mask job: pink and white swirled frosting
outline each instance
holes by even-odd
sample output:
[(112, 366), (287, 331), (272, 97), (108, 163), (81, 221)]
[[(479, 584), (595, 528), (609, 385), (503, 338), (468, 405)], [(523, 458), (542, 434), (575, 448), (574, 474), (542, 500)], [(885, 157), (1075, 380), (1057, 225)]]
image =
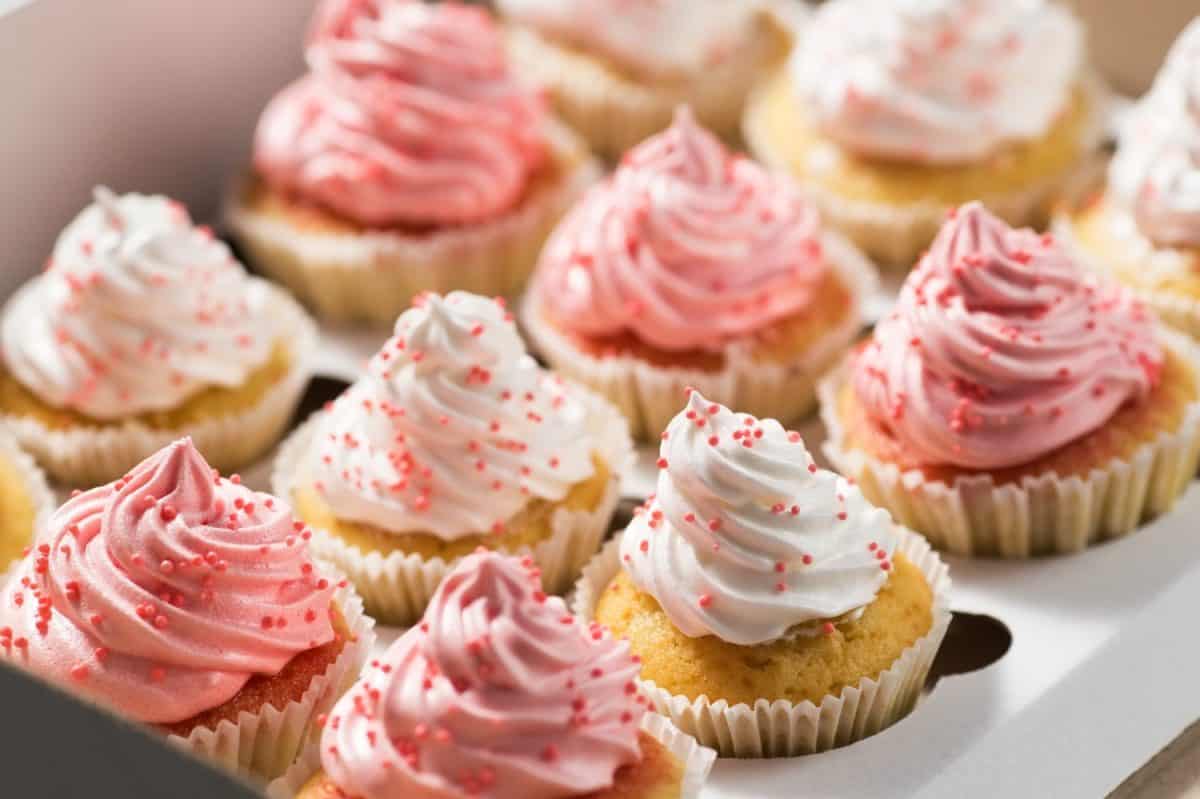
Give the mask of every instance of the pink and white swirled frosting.
[(497, 7), (504, 16), (574, 45), (607, 56), (623, 66), (641, 71), (649, 75), (700, 75), (703, 69), (735, 55), (753, 35), (756, 16), (764, 12), (760, 0), (652, 0), (498, 0)]
[(1110, 192), (1120, 206), (1132, 213), (1140, 231), (1154, 242), (1167, 247), (1200, 247), (1200, 20), (1195, 20), (1182, 32), (1172, 47), (1151, 91), (1141, 100), (1123, 126), (1117, 153), (1110, 165), (1109, 180)]
[(21, 563), (0, 594), (0, 656), (139, 721), (158, 724), (181, 721), (230, 700), (254, 674), (274, 675), (295, 655), (334, 640), (329, 610), (334, 587), (310, 562), (303, 537), (285, 504), (216, 475), (187, 438), (162, 449), (116, 482), (75, 495), (52, 516), (47, 534)]
[(672, 126), (629, 152), (612, 178), (589, 193), (554, 232), (541, 257), (535, 288), (542, 307), (569, 331), (592, 337), (631, 332), (644, 342), (664, 350), (715, 350), (810, 307), (815, 287), (824, 279), (828, 268), (819, 239), (821, 230), (817, 212), (788, 178), (772, 174), (743, 157), (732, 155), (716, 137), (698, 125), (687, 107), (678, 110)]
[(260, 120), (255, 147), (255, 169), (270, 184), (369, 227), (473, 224), (505, 213), (519, 203), (533, 174), (546, 159), (544, 103), (537, 92), (520, 84), (509, 69), (501, 36), (485, 10), (454, 3), (430, 4), (416, 0), (327, 0), (318, 11), (307, 53), (310, 72), (272, 100)]
[(888, 512), (868, 504), (858, 488), (832, 472), (817, 467), (798, 433), (785, 430), (777, 421), (736, 413), (690, 390), (686, 407), (669, 424), (661, 448), (656, 494), (639, 511), (620, 541), (623, 566), (640, 589), (654, 596), (675, 627), (691, 637), (712, 636), (746, 647), (814, 630), (803, 626), (856, 612), (872, 602), (889, 575), (896, 539)]
[(456, 291), (445, 297), (427, 293), (397, 320), (394, 337), (372, 358), (367, 374), (332, 405), (318, 426), (310, 459), (313, 485), (339, 518), (364, 522), (388, 531), (429, 533), (446, 540), (504, 530), (504, 524), (534, 497), (557, 502), (571, 487), (596, 473), (591, 457), (595, 442), (589, 430), (589, 412), (579, 389), (544, 371), (529, 356), (502, 301)]
[(970, 469), (994, 469), (1026, 464), (1102, 426), (1124, 403), (1144, 398), (1156, 383), (1164, 358), (1153, 315), (1127, 289), (1089, 274), (1059, 242), (1026, 229), (1014, 230), (975, 202), (961, 208), (947, 221), (928, 252), (906, 282), (895, 310), (877, 326), (872, 340), (857, 356), (852, 377), (857, 397), (881, 428), (891, 432), (915, 461), (930, 465), (952, 465)]
[(22, 384), (48, 404), (77, 411), (95, 419), (110, 420), (175, 407), (206, 387), (239, 387), (267, 359), (282, 332), (270, 309), (270, 286), (251, 278), (209, 229), (193, 225), (184, 206), (165, 197), (128, 194), (118, 197), (102, 187), (95, 189), (95, 202), (84, 210), (60, 234), (45, 273), (26, 286), (7, 307), (1, 323), (5, 365)]
[(639, 760), (638, 729), (645, 707), (633, 684), (639, 668), (626, 643), (617, 641), (595, 624), (588, 626), (567, 612), (563, 600), (543, 594), (534, 565), (488, 551), (466, 557), (438, 588), (421, 623), (396, 641), (333, 708), (321, 738), (321, 760), (325, 773), (346, 795), (376, 799), (455, 799), (482, 795), (496, 799), (551, 799), (588, 794), (611, 786), (618, 767)]
[(982, 159), (1007, 142), (1033, 139), (1043, 135), (1066, 106), (1083, 64), (1082, 27), (1064, 6), (1048, 0), (830, 0), (814, 14), (793, 57), (792, 74), (798, 95), (819, 127), (841, 145), (869, 155), (934, 162), (961, 162)]

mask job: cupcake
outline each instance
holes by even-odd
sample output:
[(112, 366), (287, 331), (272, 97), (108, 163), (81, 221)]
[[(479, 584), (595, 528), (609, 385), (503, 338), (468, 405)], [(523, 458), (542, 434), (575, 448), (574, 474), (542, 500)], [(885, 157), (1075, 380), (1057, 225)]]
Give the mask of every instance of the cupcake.
[(8, 433), (0, 431), (0, 587), (6, 580), (6, 570), (12, 562), (27, 554), (39, 532), (43, 529), (55, 505), (55, 501), (41, 470), (29, 455), (20, 448)]
[(427, 4), (410, 0), (326, 0), (318, 9), (306, 50), (310, 72), (272, 99), (257, 126), (252, 173), (236, 189), (227, 208), (228, 225), (254, 264), (331, 320), (360, 320), (389, 325), (420, 291), (462, 289), (501, 295), (513, 294), (523, 285), (546, 235), (568, 205), (598, 173), (584, 143), (549, 115), (539, 92), (520, 83), (507, 64), (502, 35), (486, 11), (456, 3)]
[(482, 550), (462, 560), (439, 586), (422, 621), (390, 646), (328, 715), (319, 745), (268, 790), (275, 799), (452, 799), (479, 795), (498, 799), (640, 799), (695, 798), (716, 755), (646, 710), (633, 682), (639, 668), (627, 645), (573, 618), (560, 598), (545, 596), (533, 563)]
[(814, 407), (816, 378), (836, 362), (860, 329), (862, 297), (874, 287), (874, 270), (850, 244), (824, 227), (817, 212), (789, 179), (770, 174), (752, 161), (729, 153), (713, 135), (699, 126), (686, 107), (679, 110), (671, 127), (630, 151), (612, 178), (591, 191), (554, 232), (544, 251), (521, 316), (531, 342), (554, 368), (604, 394), (625, 413), (637, 438), (656, 437), (675, 413), (679, 396), (688, 385), (752, 413), (792, 419)]
[(508, 22), (509, 48), (516, 68), (544, 87), (561, 116), (587, 138), (593, 150), (613, 160), (645, 138), (667, 127), (677, 104), (691, 104), (700, 120), (732, 143), (737, 142), (744, 101), (761, 74), (782, 65), (793, 41), (792, 20), (774, 3), (761, 0), (663, 0), (633, 3), (620, 0), (498, 0), (497, 7)]
[(373, 636), (358, 599), (311, 563), (305, 542), (307, 533), (283, 503), (217, 475), (189, 440), (182, 438), (153, 455), (116, 482), (76, 494), (53, 514), (41, 542), (20, 564), (0, 596), (0, 660), (25, 669), (128, 719), (147, 724), (176, 744), (244, 774), (270, 778), (282, 773), (295, 757), (314, 717), (334, 701), (361, 667)]
[(902, 289), (896, 309), (876, 326), (873, 336), (821, 386), (822, 414), (829, 432), (828, 455), (843, 473), (858, 480), (865, 495), (940, 547), (956, 553), (1016, 556), (1079, 550), (1096, 541), (1128, 533), (1144, 520), (1168, 509), (1196, 473), (1200, 440), (1200, 361), (1191, 342), (1160, 325), (1152, 312), (1127, 289), (1086, 272), (1071, 250), (1050, 235), (1012, 229), (975, 202), (953, 213)]
[(503, 302), (456, 291), (445, 298), (428, 293), (396, 321), (395, 334), (369, 362), (367, 375), (295, 433), (280, 451), (274, 478), (275, 492), (292, 502), (299, 517), (314, 528), (313, 550), (345, 571), (364, 597), (368, 611), (383, 623), (413, 624), (453, 563), (480, 547), (531, 555), (540, 568), (547, 592), (566, 590), (599, 546), (616, 506), (619, 476), (633, 456), (624, 419), (604, 400), (541, 369), (527, 354)]
[(1200, 21), (1194, 22), (1178, 37), (1150, 93), (1141, 100), (1124, 124), (1115, 159), (1109, 164), (1107, 189), (1094, 195), (1078, 209), (1069, 209), (1058, 218), (1058, 230), (1070, 235), (1090, 262), (1137, 290), (1165, 322), (1195, 338), (1200, 337), (1200, 87), (1195, 78), (1200, 66)]
[(743, 128), (751, 151), (766, 163), (795, 174), (808, 185), (830, 221), (879, 262), (907, 268), (934, 237), (946, 210), (978, 198), (1013, 225), (1040, 221), (1054, 197), (1096, 149), (1102, 134), (1104, 91), (1086, 71), (1082, 27), (1066, 8), (1049, 0), (832, 0), (815, 13), (787, 69), (768, 80), (749, 102)]
[(587, 566), (577, 589), (576, 612), (625, 638), (642, 661), (642, 688), (657, 709), (683, 730), (727, 757), (797, 756), (851, 743), (893, 723), (911, 711), (950, 619), (947, 570), (922, 538), (894, 525), (886, 511), (870, 506), (852, 482), (817, 467), (798, 433), (786, 431), (777, 421), (734, 412), (694, 391), (663, 435), (657, 489), (624, 532)]
[(287, 294), (249, 275), (207, 228), (194, 226), (183, 206), (162, 196), (119, 195), (98, 187), (94, 201), (60, 234), (44, 273), (23, 285), (8, 303), (0, 318), (0, 419), (55, 480), (88, 487), (117, 477), (176, 438), (187, 434), (219, 468), (233, 470), (254, 461), (278, 441), (309, 379), (307, 358), (315, 344), (315, 329), (306, 314)]

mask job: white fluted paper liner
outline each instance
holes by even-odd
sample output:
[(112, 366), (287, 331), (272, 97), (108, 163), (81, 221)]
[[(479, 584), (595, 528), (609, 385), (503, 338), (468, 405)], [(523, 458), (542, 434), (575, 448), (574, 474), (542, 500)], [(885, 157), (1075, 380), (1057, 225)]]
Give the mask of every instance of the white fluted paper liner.
[[(11, 465), (22, 481), (22, 487), (29, 498), (35, 511), (33, 526), (29, 533), (28, 543), (32, 544), (39, 539), (46, 527), (47, 521), (57, 506), (57, 501), (47, 482), (45, 475), (30, 455), (21, 449), (13, 437), (0, 428), (0, 458)], [(0, 589), (2, 589), (11, 573), (10, 564), (0, 562)]]
[[(513, 555), (530, 555), (541, 570), (542, 581), (547, 593), (561, 593), (569, 588), (583, 566), (598, 549), (605, 536), (619, 498), (620, 475), (631, 466), (635, 454), (624, 418), (607, 401), (586, 391), (584, 395), (588, 408), (589, 440), (580, 440), (579, 446), (591, 445), (603, 458), (612, 476), (599, 504), (592, 510), (555, 509), (551, 518), (552, 535), (534, 546), (513, 551)], [(368, 611), (382, 623), (406, 626), (418, 620), (444, 577), (459, 559), (425, 558), (416, 553), (365, 551), (317, 527), (309, 544), (315, 557), (332, 563), (352, 581), (363, 598)], [(289, 500), (306, 466), (305, 461), (311, 451), (311, 442), (323, 412), (318, 412), (288, 438), (281, 448), (272, 473), (273, 494)]]
[(419, 293), (430, 291), (441, 293), (463, 290), (487, 296), (516, 296), (534, 267), (545, 239), (567, 209), (600, 177), (600, 169), (576, 135), (560, 125), (549, 126), (552, 150), (562, 172), (554, 183), (540, 188), (512, 212), (488, 222), (420, 234), (379, 231), (356, 233), (313, 232), (296, 229), (285, 219), (257, 211), (245, 205), (244, 185), (235, 185), (226, 201), (225, 222), (247, 256), (247, 261), (269, 277), (285, 285), (322, 318), (329, 321), (354, 321), (389, 327)]
[[(837, 409), (837, 396), (850, 378), (849, 359), (820, 384), (821, 415), (829, 437), (823, 451), (845, 476), (855, 479), (869, 500), (889, 510), (897, 521), (925, 535), (935, 547), (955, 554), (1018, 557), (1080, 551), (1092, 544), (1131, 533), (1144, 520), (1167, 511), (1195, 476), (1200, 458), (1200, 400), (1189, 404), (1179, 428), (1161, 433), (1137, 449), (1129, 459), (1116, 458), (1083, 476), (1061, 477), (1054, 472), (1023, 478), (1019, 483), (996, 485), (988, 474), (958, 478), (953, 485), (926, 479), (919, 471), (905, 471), (846, 445), (845, 431)], [(1186, 337), (1162, 330), (1165, 345), (1185, 358), (1200, 377), (1200, 354)]]
[[(846, 235), (882, 268), (893, 270), (909, 270), (929, 245), (944, 222), (949, 206), (941, 202), (925, 201), (902, 205), (851, 199), (809, 183), (806, 187), (828, 222)], [(1014, 227), (1039, 226), (1055, 200), (1077, 180), (1080, 172), (1089, 170), (1103, 139), (1110, 97), (1107, 89), (1098, 77), (1090, 75), (1084, 78), (1092, 111), (1080, 148), (1081, 164), (1061, 174), (1045, 176), (1019, 191), (984, 194), (978, 197), (993, 213)], [(761, 108), (769, 99), (772, 82), (769, 78), (757, 89), (748, 102), (742, 130), (749, 152), (769, 167), (785, 172), (791, 172), (791, 163), (774, 148)]]
[(730, 143), (737, 142), (744, 103), (762, 73), (782, 60), (789, 48), (781, 43), (790, 37), (794, 16), (771, 11), (752, 40), (742, 43), (739, 50), (699, 74), (679, 76), (655, 81), (627, 75), (597, 57), (557, 43), (528, 26), (511, 25), (507, 32), (509, 54), (517, 70), (530, 82), (547, 88), (558, 114), (585, 137), (594, 152), (614, 161), (633, 146), (669, 126), (677, 105), (689, 104), (697, 117), (705, 126)]
[(316, 729), (315, 718), (329, 710), (358, 677), (369, 655), (374, 639), (374, 620), (365, 615), (361, 598), (348, 586), (336, 592), (334, 600), (345, 621), (349, 634), (341, 652), (324, 673), (315, 677), (300, 699), (289, 703), (281, 709), (268, 704), (258, 713), (241, 712), (236, 721), (224, 720), (215, 729), (197, 728), (186, 737), (170, 735), (168, 741), (244, 777), (271, 780), (284, 773), (312, 738)]
[[(752, 705), (701, 696), (695, 699), (673, 694), (649, 680), (638, 679), (640, 689), (658, 711), (705, 746), (715, 748), (721, 757), (788, 757), (819, 752), (849, 744), (879, 732), (907, 715), (914, 708), (951, 619), (949, 596), (951, 585), (948, 569), (924, 538), (899, 526), (897, 551), (905, 555), (922, 573), (933, 594), (930, 631), (903, 651), (887, 670), (842, 689), (840, 696), (826, 695), (818, 705), (808, 700), (798, 704), (785, 700), (761, 698)], [(598, 598), (620, 570), (620, 536), (615, 537), (584, 569), (575, 591), (573, 610), (579, 617), (593, 621)]]
[[(641, 725), (642, 730), (660, 742), (683, 766), (683, 770), (679, 796), (683, 799), (697, 799), (716, 758), (716, 752), (699, 744), (695, 739), (681, 731), (663, 716), (648, 711), (644, 716)], [(312, 742), (285, 774), (269, 784), (266, 792), (269, 799), (295, 799), (296, 795), (321, 767), (318, 742)]]
[[(250, 279), (268, 286), (270, 294), (269, 312), (279, 325), (279, 338), (286, 346), (291, 360), (287, 374), (270, 386), (253, 407), (174, 429), (152, 428), (137, 420), (103, 426), (51, 429), (32, 417), (9, 415), (0, 416), (19, 444), (31, 453), (53, 479), (69, 486), (90, 487), (114, 480), (163, 447), (185, 435), (190, 437), (211, 465), (226, 474), (245, 467), (264, 455), (282, 436), (311, 376), (309, 362), (317, 341), (317, 328), (305, 312), (287, 293), (259, 279)], [(33, 289), (33, 280), (20, 290)]]
[(532, 348), (539, 352), (555, 370), (595, 390), (613, 402), (626, 417), (636, 440), (656, 440), (682, 405), (686, 389), (691, 386), (711, 400), (761, 418), (776, 418), (786, 423), (810, 412), (815, 406), (817, 380), (835, 364), (861, 330), (863, 302), (876, 290), (877, 275), (873, 266), (841, 235), (829, 232), (821, 237), (823, 248), (852, 297), (853, 307), (839, 324), (827, 330), (817, 343), (791, 363), (760, 361), (751, 354), (755, 343), (743, 340), (726, 345), (723, 367), (720, 371), (658, 366), (629, 355), (599, 357), (583, 352), (544, 318), (536, 290), (528, 292), (521, 308), (521, 322)]

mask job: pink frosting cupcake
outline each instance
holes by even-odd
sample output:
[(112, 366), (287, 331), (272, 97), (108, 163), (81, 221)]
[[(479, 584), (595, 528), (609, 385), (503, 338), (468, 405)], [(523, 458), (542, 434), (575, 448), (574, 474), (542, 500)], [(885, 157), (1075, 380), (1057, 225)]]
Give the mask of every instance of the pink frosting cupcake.
[(557, 799), (568, 797), (694, 796), (715, 755), (646, 711), (646, 699), (636, 692), (637, 657), (600, 627), (578, 621), (559, 598), (544, 595), (534, 563), (482, 551), (464, 559), (441, 585), (419, 625), (410, 629), (377, 659), (327, 717), (319, 745), (271, 789), (271, 795), (312, 799), (333, 795), (362, 799), (489, 796), (498, 799)]
[(792, 419), (812, 407), (816, 377), (839, 356), (859, 329), (861, 297), (873, 284), (874, 272), (850, 244), (824, 228), (818, 214), (792, 183), (729, 151), (682, 107), (670, 128), (629, 152), (612, 178), (592, 190), (558, 227), (541, 256), (538, 273), (524, 308), (524, 322), (532, 341), (557, 369), (598, 389), (621, 407), (639, 437), (656, 436), (674, 414), (678, 395), (690, 384), (720, 402), (738, 405), (753, 413)]
[(0, 599), (0, 657), (133, 720), (152, 725), (175, 742), (230, 767), (263, 777), (276, 776), (294, 759), (303, 730), (360, 667), (373, 635), (357, 599), (309, 560), (306, 528), (295, 523), (286, 504), (243, 487), (237, 477), (221, 478), (186, 438), (161, 450), (114, 483), (73, 495), (51, 518), (43, 540), (18, 564)]
[(463, 288), (495, 294), (513, 293), (524, 281), (547, 231), (570, 201), (595, 174), (583, 145), (549, 116), (539, 92), (519, 82), (509, 69), (499, 31), (486, 11), (455, 3), (432, 5), (412, 0), (327, 0), (316, 12), (306, 50), (310, 72), (274, 97), (262, 115), (256, 136), (252, 177), (234, 194), (229, 211), (231, 227), (258, 266), (286, 284), (326, 316), (390, 323), (418, 291)]
[(895, 310), (877, 326), (874, 336), (822, 387), (823, 413), (831, 432), (829, 454), (844, 472), (859, 479), (867, 495), (942, 546), (960, 552), (1018, 555), (1079, 549), (1096, 540), (1129, 532), (1143, 519), (1167, 509), (1194, 474), (1200, 445), (1200, 375), (1192, 345), (1166, 330), (1131, 291), (1087, 273), (1069, 250), (1051, 236), (1011, 228), (975, 202), (951, 214), (930, 249), (906, 282)]

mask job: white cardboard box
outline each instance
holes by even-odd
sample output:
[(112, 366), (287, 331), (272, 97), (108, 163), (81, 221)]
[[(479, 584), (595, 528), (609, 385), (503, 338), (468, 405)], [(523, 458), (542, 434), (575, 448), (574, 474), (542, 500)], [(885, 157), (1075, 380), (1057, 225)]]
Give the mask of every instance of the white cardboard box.
[[(795, 760), (718, 762), (705, 797), (1045, 796), (1098, 797), (1110, 791), (1200, 716), (1200, 683), (1193, 679), (1200, 652), (1193, 609), (1200, 608), (1200, 489), (1194, 486), (1172, 514), (1131, 537), (1072, 557), (1019, 562), (951, 560), (955, 610), (992, 615), (1011, 630), (1012, 647), (1001, 660), (977, 672), (942, 679), (910, 717), (880, 735), (839, 751)], [(212, 218), (227, 180), (245, 160), (257, 114), (272, 93), (302, 70), (300, 47), (312, 0), (0, 0), (0, 230), (5, 268), (0, 273), (0, 298), (41, 267), (59, 229), (89, 200), (91, 186), (168, 193), (186, 202), (199, 218)], [(328, 374), (350, 378), (381, 335), (337, 333), (322, 347), (321, 369)], [(643, 493), (654, 475), (643, 466), (629, 483)], [(817, 450), (818, 425), (808, 426), (810, 448)]]

